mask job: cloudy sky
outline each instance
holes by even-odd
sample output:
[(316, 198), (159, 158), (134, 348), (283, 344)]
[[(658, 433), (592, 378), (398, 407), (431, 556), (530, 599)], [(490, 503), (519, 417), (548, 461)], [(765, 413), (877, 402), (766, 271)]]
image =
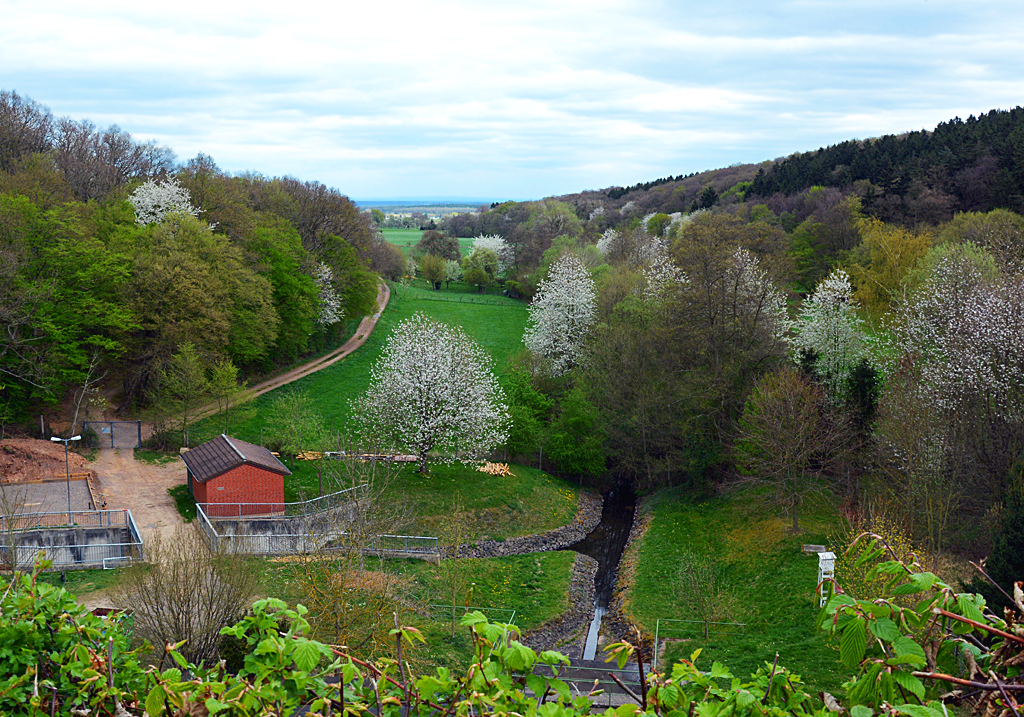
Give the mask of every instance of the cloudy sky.
[(1024, 3), (977, 0), (814, 0), (558, 1), (339, 1), (143, 3), (135, 0), (0, 0), (0, 89), (15, 90), (49, 107), (55, 115), (118, 125), (138, 138), (167, 144), (183, 161), (201, 152), (212, 156), (222, 169), (317, 179), (358, 199), (423, 198), (525, 199), (617, 185), (772, 158), (849, 139), (932, 127), (946, 119), (1024, 104)]

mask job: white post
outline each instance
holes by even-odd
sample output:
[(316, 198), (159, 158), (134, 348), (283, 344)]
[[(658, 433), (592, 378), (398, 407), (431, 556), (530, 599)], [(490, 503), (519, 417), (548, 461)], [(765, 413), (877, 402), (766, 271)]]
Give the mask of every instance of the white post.
[(828, 592), (822, 583), (826, 580), (834, 579), (835, 554), (832, 552), (818, 552), (819, 561), (818, 572), (818, 582), (820, 594), (819, 607), (824, 607)]

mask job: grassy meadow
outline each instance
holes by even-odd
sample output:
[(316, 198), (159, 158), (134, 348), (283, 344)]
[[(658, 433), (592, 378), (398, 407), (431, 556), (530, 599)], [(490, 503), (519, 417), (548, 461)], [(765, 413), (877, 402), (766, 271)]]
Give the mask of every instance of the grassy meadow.
[[(422, 236), (423, 232), (417, 229), (383, 229), (382, 232), (386, 240), (402, 249), (407, 256), (410, 249), (418, 243)], [(459, 244), (463, 256), (466, 256), (471, 250), (474, 238), (458, 238)]]
[[(472, 608), (479, 608), (494, 622), (514, 622), (522, 631), (535, 628), (561, 614), (568, 608), (568, 591), (575, 553), (556, 551), (467, 561), (466, 574), (471, 590), (466, 596)], [(366, 568), (370, 573), (383, 569), (397, 573), (402, 581), (402, 604), (406, 609), (398, 614), (402, 624), (420, 628), (426, 639), (426, 644), (414, 646), (411, 658), (414, 663), (449, 667), (464, 666), (471, 657), (472, 649), (468, 630), (457, 626), (454, 637), (450, 633), (450, 613), (431, 606), (451, 604), (444, 596), (435, 565), (419, 560), (385, 560), (383, 566), (375, 559), (367, 559)], [(258, 559), (253, 566), (259, 571), (266, 594), (277, 596), (293, 604), (302, 602), (304, 589), (301, 570), (288, 559)], [(457, 617), (465, 611), (465, 598), (457, 607)]]
[[(370, 369), (380, 355), (386, 340), (397, 324), (419, 311), (452, 325), (458, 325), (491, 355), (495, 370), (500, 375), (509, 357), (520, 350), (528, 314), (526, 306), (521, 302), (497, 296), (471, 296), (410, 286), (392, 285), (392, 295), (388, 306), (373, 332), (362, 347), (349, 356), (333, 365), (256, 399), (233, 411), (228, 423), (228, 433), (243, 440), (259, 443), (261, 427), (268, 437), (273, 428), (268, 422), (268, 410), (275, 397), (286, 391), (305, 391), (312, 397), (314, 405), (331, 431), (343, 429), (348, 418), (351, 400), (365, 391), (369, 384)], [(190, 431), (192, 445), (200, 444), (224, 431), (224, 416), (215, 416), (197, 423)]]
[[(472, 465), (450, 464), (433, 464), (427, 476), (420, 474), (415, 466), (409, 465), (403, 467), (395, 482), (394, 500), (408, 500), (416, 521), (405, 530), (413, 534), (437, 535), (440, 520), (450, 514), (457, 497), (462, 506), (467, 540), (504, 539), (546, 531), (570, 523), (576, 513), (578, 486), (551, 476), (539, 470), (516, 464), (510, 466), (515, 478), (498, 478), (476, 470)], [(306, 461), (288, 462), (293, 475), (286, 480), (286, 501), (295, 501), (318, 496), (317, 463)], [(333, 492), (332, 480), (326, 479), (324, 492)], [(329, 475), (331, 463), (327, 461), (326, 466)]]
[(693, 620), (676, 595), (679, 555), (683, 549), (714, 557), (723, 565), (733, 606), (724, 622), (745, 623), (746, 628), (712, 627), (709, 639), (704, 639), (697, 625), (661, 623), (660, 634), (671, 639), (658, 666), (687, 657), (698, 648), (703, 649), (698, 665), (707, 669), (713, 661), (720, 661), (744, 679), (779, 652), (779, 663), (797, 674), (814, 687), (832, 692), (838, 690), (844, 678), (838, 655), (813, 629), (819, 606), (814, 592), (817, 580), (817, 555), (802, 552), (802, 544), (829, 544), (828, 533), (838, 524), (838, 516), (826, 506), (805, 506), (801, 520), (802, 534), (794, 535), (789, 531), (790, 520), (760, 508), (757, 502), (741, 496), (698, 498), (677, 490), (665, 490), (652, 497), (650, 508), (654, 517), (641, 544), (632, 547), (623, 564), (632, 563), (636, 578), (627, 598), (629, 615), (653, 636), (659, 619)]

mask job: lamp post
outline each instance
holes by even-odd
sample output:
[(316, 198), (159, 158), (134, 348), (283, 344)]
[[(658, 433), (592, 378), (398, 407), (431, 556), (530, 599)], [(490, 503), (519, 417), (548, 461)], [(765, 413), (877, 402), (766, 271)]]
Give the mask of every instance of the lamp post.
[(67, 497), (68, 499), (68, 509), (69, 525), (73, 524), (71, 504), (70, 483), (70, 473), (69, 468), (68, 445), (70, 441), (77, 441), (81, 439), (81, 435), (77, 435), (66, 439), (53, 436), (51, 437), (51, 441), (63, 443), (65, 448), (66, 470)]

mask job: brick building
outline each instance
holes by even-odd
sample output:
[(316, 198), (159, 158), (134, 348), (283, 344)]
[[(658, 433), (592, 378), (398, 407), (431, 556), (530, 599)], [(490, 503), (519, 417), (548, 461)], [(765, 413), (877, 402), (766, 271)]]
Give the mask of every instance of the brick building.
[(292, 473), (267, 449), (223, 434), (181, 455), (187, 468), (189, 490), (198, 504), (203, 504), (209, 517), (224, 517), (281, 512), (284, 506), (284, 477)]

